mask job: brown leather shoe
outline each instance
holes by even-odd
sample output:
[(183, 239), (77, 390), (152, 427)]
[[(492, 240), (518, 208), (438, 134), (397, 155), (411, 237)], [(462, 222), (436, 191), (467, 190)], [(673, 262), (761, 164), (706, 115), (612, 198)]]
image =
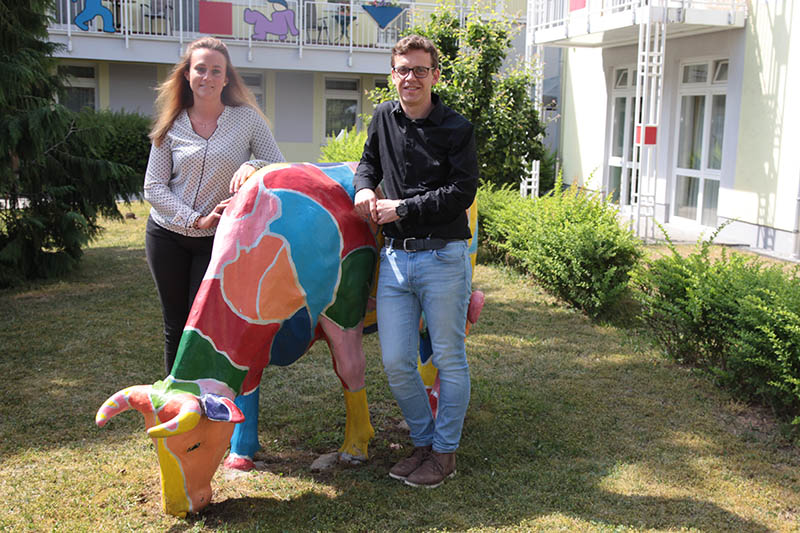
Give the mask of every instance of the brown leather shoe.
[(416, 447), (410, 456), (396, 463), (389, 471), (389, 476), (395, 479), (404, 481), (409, 475), (416, 470), (431, 453), (432, 448), (429, 444), (428, 446)]
[(455, 453), (441, 453), (432, 451), (419, 467), (406, 477), (405, 484), (416, 487), (435, 488), (442, 484), (445, 479), (455, 475)]

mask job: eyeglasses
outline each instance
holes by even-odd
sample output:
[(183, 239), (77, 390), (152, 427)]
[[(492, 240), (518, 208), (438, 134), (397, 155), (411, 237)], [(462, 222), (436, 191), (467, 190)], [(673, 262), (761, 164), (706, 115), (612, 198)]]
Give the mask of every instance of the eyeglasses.
[(407, 77), (409, 73), (413, 71), (414, 75), (417, 79), (421, 79), (427, 77), (429, 72), (436, 69), (436, 67), (432, 67), (418, 66), (411, 68), (404, 66), (398, 67), (392, 67), (392, 70), (403, 78)]

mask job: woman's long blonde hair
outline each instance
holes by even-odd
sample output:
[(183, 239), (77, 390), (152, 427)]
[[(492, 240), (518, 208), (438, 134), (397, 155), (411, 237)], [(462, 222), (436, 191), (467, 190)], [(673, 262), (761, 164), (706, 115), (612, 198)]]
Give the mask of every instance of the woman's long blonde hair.
[(226, 58), (226, 76), (229, 83), (222, 89), (221, 98), (223, 104), (231, 106), (248, 105), (263, 115), (252, 93), (246, 86), (241, 77), (232, 65), (227, 47), (221, 40), (211, 37), (202, 37), (189, 44), (181, 59), (173, 68), (168, 77), (157, 89), (157, 97), (155, 102), (156, 112), (156, 119), (149, 136), (156, 146), (160, 146), (180, 112), (193, 105), (193, 94), (188, 81), (184, 73), (189, 71), (192, 53), (198, 49), (207, 49), (219, 52)]

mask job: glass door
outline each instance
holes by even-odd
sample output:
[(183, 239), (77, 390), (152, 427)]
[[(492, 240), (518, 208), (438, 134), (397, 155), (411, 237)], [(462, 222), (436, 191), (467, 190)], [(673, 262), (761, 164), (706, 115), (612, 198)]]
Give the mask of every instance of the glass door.
[(606, 192), (611, 201), (620, 205), (630, 205), (635, 191), (635, 184), (631, 183), (632, 170), (633, 142), (635, 103), (635, 86), (633, 82), (634, 72), (633, 68), (617, 68), (614, 73), (614, 89), (612, 93), (612, 118), (610, 126), (610, 142), (608, 157)]
[(674, 169), (673, 213), (675, 217), (708, 226), (717, 226), (717, 211), (722, 163), (722, 152), (726, 103), (725, 84), (727, 80), (727, 59), (683, 66), (678, 117), (676, 161)]

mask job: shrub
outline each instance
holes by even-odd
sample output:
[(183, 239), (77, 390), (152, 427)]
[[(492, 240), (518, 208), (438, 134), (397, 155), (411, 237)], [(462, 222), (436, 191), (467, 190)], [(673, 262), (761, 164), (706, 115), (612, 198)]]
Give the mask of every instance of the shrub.
[(96, 111), (86, 108), (79, 113), (78, 120), (78, 127), (88, 131), (97, 131), (104, 130), (105, 134), (97, 139), (102, 141), (97, 147), (98, 156), (102, 159), (125, 165), (133, 169), (133, 173), (129, 173), (128, 178), (141, 189), (149, 157), (151, 142), (148, 136), (151, 124), (151, 118), (142, 114), (108, 110)]
[(723, 247), (721, 256), (714, 261), (709, 253), (716, 233), (709, 239), (699, 243), (695, 251), (683, 258), (669, 240), (670, 254), (640, 266), (632, 275), (634, 296), (642, 306), (641, 319), (646, 329), (669, 356), (707, 370), (721, 384), (741, 397), (768, 405), (779, 415), (794, 417), (794, 424), (800, 424), (800, 274), (798, 269), (788, 274), (778, 265), (766, 266), (756, 258), (734, 253), (729, 255)]
[(321, 151), (320, 162), (338, 162), (359, 161), (362, 155), (367, 136), (366, 127), (360, 131), (356, 131), (356, 126), (348, 130), (343, 130), (340, 134), (335, 137), (329, 137), (326, 145), (321, 147)]
[(479, 194), (479, 209), (483, 214), (481, 223), (483, 239), (496, 254), (500, 253), (520, 270), (533, 276), (546, 290), (593, 317), (601, 315), (617, 303), (627, 288), (630, 272), (642, 255), (641, 245), (629, 229), (622, 228), (616, 218), (617, 210), (597, 193), (578, 190), (575, 186), (564, 189), (559, 178), (554, 191), (538, 199), (525, 199), (509, 188), (496, 189), (484, 183)]

